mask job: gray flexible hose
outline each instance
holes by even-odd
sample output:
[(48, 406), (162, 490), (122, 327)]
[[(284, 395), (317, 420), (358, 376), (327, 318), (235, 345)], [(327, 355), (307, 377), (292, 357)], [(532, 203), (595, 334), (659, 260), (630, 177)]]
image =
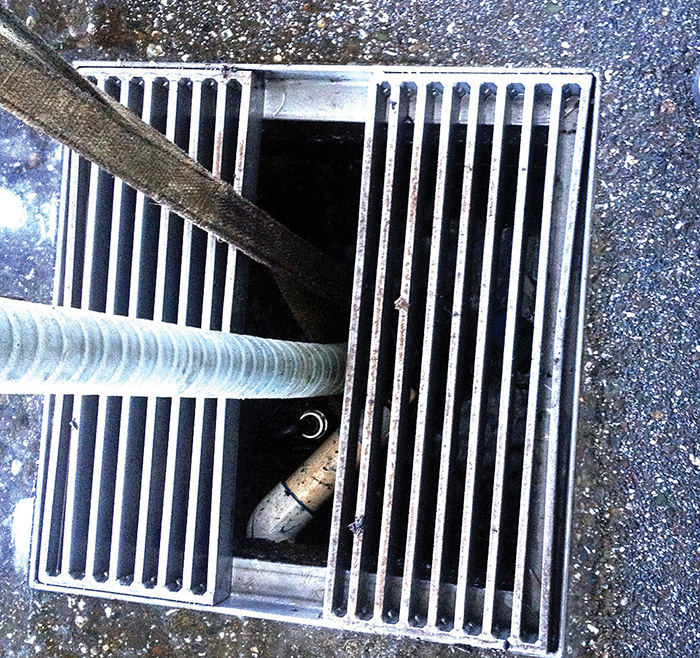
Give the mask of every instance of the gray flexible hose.
[(208, 331), (152, 321), (100, 314), (96, 312), (62, 308), (0, 298), (0, 393), (61, 393), (175, 397), (292, 398), (323, 396), (339, 393), (343, 388), (346, 346), (298, 343)]

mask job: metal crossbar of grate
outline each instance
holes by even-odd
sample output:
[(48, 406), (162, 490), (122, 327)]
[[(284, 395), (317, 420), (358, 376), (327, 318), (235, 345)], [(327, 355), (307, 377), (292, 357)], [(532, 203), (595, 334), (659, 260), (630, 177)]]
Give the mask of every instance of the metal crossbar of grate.
[(370, 85), (350, 345), (325, 609), (325, 614), (353, 627), (417, 635), (438, 640), (548, 653), (559, 648), (565, 562), (570, 449), (576, 402), (577, 353), (594, 78), (587, 75), (531, 75), (503, 73), (488, 75), (385, 75)]
[[(238, 402), (222, 399), (163, 399), (155, 389), (149, 398), (53, 395), (47, 402), (45, 429), (49, 439), (36, 579), (40, 582), (192, 602), (215, 603), (228, 596), (231, 580), (231, 509), (233, 502), (233, 469), (223, 467), (235, 461)], [(64, 160), (66, 211), (61, 230), (54, 304), (223, 331), (241, 330), (246, 260), (233, 249), (155, 203), (72, 152)], [(254, 188), (261, 105), (251, 72), (224, 75), (219, 71), (131, 70), (127, 72), (97, 72), (90, 76), (99, 87), (141, 116), (217, 175), (233, 183), (237, 190), (249, 195)]]

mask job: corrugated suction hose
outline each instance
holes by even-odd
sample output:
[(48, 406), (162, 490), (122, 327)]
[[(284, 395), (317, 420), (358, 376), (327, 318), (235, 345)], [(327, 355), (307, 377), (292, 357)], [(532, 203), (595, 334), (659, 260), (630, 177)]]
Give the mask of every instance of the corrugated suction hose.
[(280, 398), (300, 398), (332, 395), (342, 392), (347, 348), (342, 344), (325, 345), (290, 342), (209, 331), (144, 320), (102, 314), (92, 311), (61, 308), (0, 298), (0, 393), (56, 393), (175, 397)]

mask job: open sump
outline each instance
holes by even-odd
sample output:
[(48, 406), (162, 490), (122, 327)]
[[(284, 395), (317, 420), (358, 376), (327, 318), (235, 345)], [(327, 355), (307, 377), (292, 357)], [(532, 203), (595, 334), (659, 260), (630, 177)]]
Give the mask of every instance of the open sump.
[[(348, 271), (352, 271), (356, 237), (364, 126), (355, 122), (325, 122), (264, 120), (261, 127), (259, 167), (256, 201), (263, 209), (315, 246), (329, 254)], [(330, 505), (325, 505), (293, 543), (246, 539), (246, 526), (255, 506), (278, 482), (286, 479), (321, 443), (323, 438), (339, 427), (341, 403), (339, 398), (333, 401), (280, 401), (248, 400), (241, 403), (241, 425), (239, 447), (239, 465), (235, 511), (236, 509), (234, 555), (321, 566), (326, 564), (330, 527)], [(277, 285), (264, 268), (251, 262), (249, 273), (245, 333), (279, 339), (304, 340), (305, 336), (292, 316)], [(319, 408), (329, 419), (328, 431), (316, 441), (306, 440), (292, 427), (306, 410)], [(346, 341), (348, 318), (338, 318), (337, 340)]]
[[(192, 606), (244, 614), (541, 654), (561, 654), (574, 436), (596, 98), (596, 79), (587, 73), (306, 67), (126, 66), (83, 65), (82, 72), (283, 223), (356, 274), (351, 317), (337, 319), (334, 339), (349, 342), (346, 394), (327, 400), (243, 401), (58, 396), (47, 399), (32, 556), (32, 586)], [(267, 271), (77, 157), (66, 154), (55, 303), (272, 338), (305, 339)], [(246, 525), (258, 502), (317, 449), (321, 441), (302, 438), (298, 419), (308, 409), (319, 409), (340, 433), (336, 493), (292, 543), (246, 538)]]

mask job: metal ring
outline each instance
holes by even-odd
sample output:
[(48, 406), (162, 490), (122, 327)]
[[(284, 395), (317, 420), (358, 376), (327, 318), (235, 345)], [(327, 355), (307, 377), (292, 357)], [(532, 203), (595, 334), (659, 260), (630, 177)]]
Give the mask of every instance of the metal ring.
[(318, 425), (313, 431), (301, 433), (303, 437), (312, 440), (319, 439), (324, 436), (328, 429), (328, 421), (325, 415), (317, 410), (314, 409), (305, 411), (300, 417), (300, 421), (310, 418), (314, 419)]

